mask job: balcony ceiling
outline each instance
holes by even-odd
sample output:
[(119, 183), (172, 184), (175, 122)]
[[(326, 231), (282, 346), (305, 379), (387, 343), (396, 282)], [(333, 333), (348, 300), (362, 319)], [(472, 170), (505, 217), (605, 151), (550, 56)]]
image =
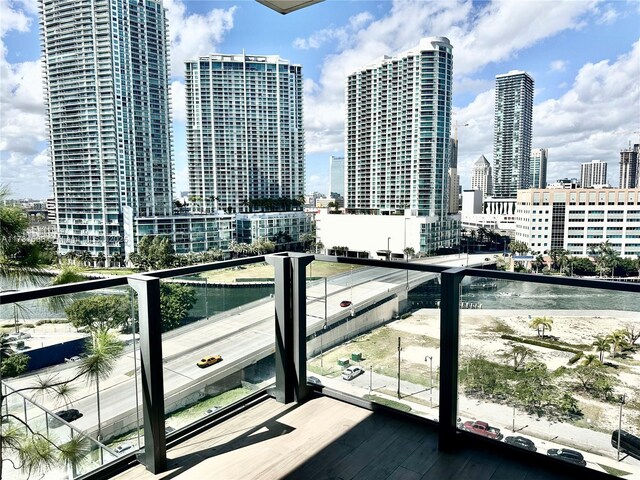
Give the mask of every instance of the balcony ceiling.
[(319, 3), (325, 0), (255, 0), (260, 3), (274, 10), (279, 13), (284, 14), (290, 13), (296, 10), (310, 6), (314, 4)]

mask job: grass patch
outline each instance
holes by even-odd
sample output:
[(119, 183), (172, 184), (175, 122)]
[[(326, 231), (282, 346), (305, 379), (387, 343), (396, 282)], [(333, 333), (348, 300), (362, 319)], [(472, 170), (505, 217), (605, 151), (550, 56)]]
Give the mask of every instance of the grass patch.
[(496, 333), (510, 335), (515, 335), (515, 330), (504, 322), (499, 320), (495, 320), (493, 325), (488, 326), (484, 326), (479, 330), (483, 333)]
[(89, 275), (93, 274), (112, 275), (120, 275), (118, 276), (129, 275), (140, 272), (131, 268), (108, 268), (110, 269), (102, 268), (97, 268), (95, 269), (82, 269), (79, 273)]
[[(345, 358), (351, 358), (351, 354), (357, 352), (362, 353), (362, 362), (354, 362), (368, 371), (373, 365), (374, 371), (395, 378), (397, 374), (397, 351), (398, 337), (401, 337), (401, 346), (406, 349), (410, 346), (431, 347), (439, 347), (439, 339), (423, 335), (413, 334), (384, 326), (372, 332), (360, 336), (348, 343), (344, 344), (324, 353), (323, 358), (323, 370), (320, 369), (320, 358), (318, 357), (308, 362), (308, 370), (332, 377), (338, 376), (344, 368), (338, 365), (338, 359)], [(414, 363), (403, 359), (401, 354), (401, 378), (414, 383), (427, 386), (429, 381), (429, 362)], [(434, 382), (436, 382), (436, 371), (434, 371)]]
[[(274, 278), (274, 271), (272, 266), (265, 263), (257, 263), (255, 264), (245, 265), (240, 268), (235, 267), (219, 270), (200, 273), (200, 276), (215, 283), (235, 283), (238, 278), (247, 279), (258, 279), (262, 280)], [(316, 278), (321, 277), (328, 277), (349, 271), (363, 268), (359, 266), (353, 266), (349, 264), (328, 262), (313, 261), (306, 269), (307, 276)]]
[(622, 477), (631, 473), (612, 467), (602, 464), (598, 464), (605, 472), (611, 475)]
[(208, 398), (198, 402), (197, 404), (177, 410), (171, 413), (169, 419), (175, 419), (179, 420), (192, 417), (202, 417), (208, 409), (215, 406), (222, 407), (229, 405), (245, 397), (254, 391), (252, 390), (240, 387), (225, 392), (213, 397)]
[(381, 404), (394, 409), (405, 412), (409, 412), (412, 410), (410, 406), (403, 403), (381, 397), (380, 396), (368, 394), (364, 396), (364, 399), (372, 402), (373, 403)]

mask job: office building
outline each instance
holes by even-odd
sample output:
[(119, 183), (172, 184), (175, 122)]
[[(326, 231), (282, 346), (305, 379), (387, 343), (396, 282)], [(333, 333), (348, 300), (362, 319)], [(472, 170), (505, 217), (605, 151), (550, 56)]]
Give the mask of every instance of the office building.
[(345, 190), (344, 157), (330, 156), (330, 182), (328, 196), (330, 197), (336, 194), (344, 198)]
[(640, 186), (640, 144), (635, 144), (634, 146), (620, 151), (620, 163), (619, 184), (620, 188), (635, 188)]
[(607, 184), (607, 163), (599, 160), (593, 160), (590, 162), (581, 164), (581, 177), (580, 184), (582, 188), (590, 188), (595, 186), (599, 186)]
[(518, 192), (516, 208), (516, 232), (515, 239), (526, 243), (534, 254), (557, 249), (567, 250), (570, 255), (588, 256), (590, 250), (607, 241), (620, 256), (634, 258), (640, 254), (640, 189), (591, 189), (531, 189)]
[(512, 71), (508, 73), (496, 76), (494, 132), (493, 178), (494, 182), (494, 196), (502, 198), (515, 198), (518, 189), (525, 189), (530, 187), (530, 166), (534, 80), (528, 73), (521, 71)]
[(490, 164), (484, 155), (481, 155), (474, 164), (472, 169), (471, 188), (473, 190), (480, 190), (483, 197), (493, 196), (493, 182), (492, 169)]
[(228, 213), (250, 212), (249, 202), (283, 198), (299, 200), (304, 194), (304, 141), (302, 91), (302, 68), (276, 56), (213, 53), (185, 63), (185, 81), (187, 122), (186, 132), (190, 195), (198, 201), (194, 211), (198, 213), (221, 211)]
[(168, 79), (169, 74), (166, 12), (160, 0), (141, 0), (133, 4), (122, 0), (107, 0), (100, 2), (78, 2), (70, 0), (39, 0), (42, 58), (49, 151), (58, 237), (58, 250), (61, 255), (73, 251), (85, 251), (93, 255), (103, 254), (106, 258), (122, 254), (124, 242), (123, 210), (128, 207), (134, 216), (170, 215), (172, 211), (172, 138)]
[(546, 176), (548, 157), (548, 149), (540, 148), (536, 148), (531, 150), (529, 171), (530, 169), (531, 188), (546, 188), (547, 184)]

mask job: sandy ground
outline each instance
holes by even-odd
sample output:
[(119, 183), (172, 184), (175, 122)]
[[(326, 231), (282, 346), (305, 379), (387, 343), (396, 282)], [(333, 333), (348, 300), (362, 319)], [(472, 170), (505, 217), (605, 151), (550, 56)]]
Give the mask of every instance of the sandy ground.
[[(605, 336), (615, 330), (635, 324), (636, 328), (640, 327), (640, 316), (639, 312), (615, 311), (600, 311), (578, 312), (564, 310), (540, 310), (533, 313), (523, 310), (461, 310), (460, 347), (462, 355), (481, 354), (494, 361), (506, 361), (502, 355), (509, 349), (509, 341), (501, 339), (494, 329), (502, 325), (511, 328), (514, 334), (531, 337), (535, 335), (535, 330), (530, 327), (530, 317), (545, 316), (553, 320), (552, 331), (546, 333), (570, 344), (591, 344), (596, 336)], [(421, 309), (406, 319), (389, 324), (390, 328), (437, 338), (440, 338), (440, 309)], [(605, 354), (605, 362), (611, 362), (622, 366), (622, 371), (618, 372), (620, 384), (615, 390), (616, 394), (626, 393), (629, 400), (640, 402), (637, 397), (640, 385), (640, 351), (623, 361), (612, 358), (610, 353)], [(619, 412), (616, 406), (576, 395), (585, 413), (585, 421), (594, 423), (607, 429), (617, 428)], [(534, 351), (537, 359), (546, 363), (549, 369), (553, 370), (567, 365), (573, 353), (526, 345)], [(403, 350), (403, 357), (411, 362), (422, 363), (428, 357), (432, 357), (434, 371), (439, 365), (439, 348), (412, 346)], [(635, 424), (635, 430), (640, 431), (640, 413), (628, 409), (629, 421)], [(585, 350), (587, 354), (597, 352)]]

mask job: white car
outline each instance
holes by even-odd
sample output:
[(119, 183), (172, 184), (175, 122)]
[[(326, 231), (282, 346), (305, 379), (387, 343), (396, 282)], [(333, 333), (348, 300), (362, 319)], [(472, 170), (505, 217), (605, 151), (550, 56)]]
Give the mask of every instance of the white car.
[(353, 367), (349, 367), (342, 372), (342, 378), (345, 380), (350, 381), (360, 375), (364, 373), (364, 371), (361, 367), (355, 366), (351, 366)]
[(128, 443), (124, 443), (115, 448), (114, 450), (116, 454), (121, 455), (133, 449), (133, 444)]

